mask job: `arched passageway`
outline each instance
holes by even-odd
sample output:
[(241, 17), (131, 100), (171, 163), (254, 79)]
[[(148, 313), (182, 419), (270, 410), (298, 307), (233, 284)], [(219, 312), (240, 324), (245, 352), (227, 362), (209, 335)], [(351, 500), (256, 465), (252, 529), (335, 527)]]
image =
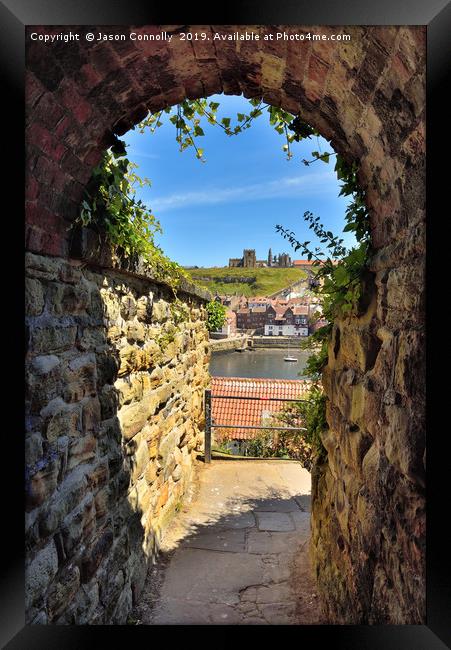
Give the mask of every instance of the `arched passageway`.
[[(148, 113), (184, 100), (222, 93), (259, 97), (294, 114), (300, 112), (346, 159), (360, 162), (359, 182), (366, 191), (374, 252), (371, 269), (373, 277), (366, 291), (370, 299), (364, 316), (335, 324), (335, 342), (323, 380), (330, 402), (327, 464), (316, 470), (312, 526), (317, 579), (330, 619), (342, 623), (419, 623), (425, 619), (424, 538), (424, 171), (425, 31), (423, 27), (351, 27), (338, 29), (351, 35), (350, 42), (274, 41), (263, 39), (269, 32), (306, 33), (313, 28), (253, 26), (260, 38), (256, 43), (237, 40), (213, 41), (214, 27), (195, 27), (211, 36), (207, 42), (181, 40), (180, 33), (189, 27), (108, 28), (111, 33), (157, 34), (166, 31), (172, 42), (131, 40), (58, 43), (52, 46), (29, 39), (31, 33), (56, 33), (60, 29), (28, 28), (26, 93), (27, 135), (26, 243), (29, 253), (58, 260), (71, 257), (68, 227), (77, 214), (84, 187), (103, 150)], [(30, 539), (31, 562), (49, 538), (60, 533), (39, 519), (43, 505), (31, 506), (31, 521), (41, 521)], [(40, 416), (33, 412), (33, 393), (40, 390), (34, 381), (30, 403), (35, 466), (39, 466)], [(70, 552), (62, 545), (42, 591), (46, 591), (56, 574), (71, 563)], [(36, 356), (51, 353), (42, 337), (33, 337), (34, 318), (30, 322), (30, 368)], [(60, 467), (51, 488), (63, 493), (68, 467)], [(39, 283), (50, 279), (35, 269), (33, 277), (34, 307), (39, 303)], [(90, 390), (94, 398), (102, 392), (104, 373), (96, 356), (97, 385)], [(120, 599), (121, 589), (117, 586), (96, 609), (112, 611), (108, 599)], [(64, 300), (52, 316), (63, 325), (70, 306)], [(97, 550), (99, 555), (114, 544), (116, 528)], [(92, 539), (101, 538), (95, 518), (89, 528)], [(75, 579), (66, 590), (74, 598), (80, 583)], [(244, 27), (221, 27), (221, 33), (233, 35)], [(85, 344), (75, 346), (81, 356), (91, 349), (85, 336)], [(337, 28), (321, 27), (322, 34), (337, 34)], [(87, 27), (71, 29), (84, 36)], [(72, 496), (71, 509), (81, 497)]]

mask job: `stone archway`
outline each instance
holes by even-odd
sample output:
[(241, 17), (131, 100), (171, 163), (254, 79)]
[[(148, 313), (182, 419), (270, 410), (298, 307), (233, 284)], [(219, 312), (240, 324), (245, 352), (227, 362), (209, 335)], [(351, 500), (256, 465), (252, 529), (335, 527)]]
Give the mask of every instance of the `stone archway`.
[[(179, 34), (190, 28), (174, 26), (152, 28), (108, 28), (109, 33), (166, 33), (173, 36), (172, 42), (131, 40), (90, 43), (83, 39), (88, 27), (70, 29), (81, 40), (51, 45), (30, 39), (30, 34), (58, 34), (62, 29), (28, 28), (26, 95), (27, 117), (27, 173), (26, 206), (27, 250), (38, 255), (69, 258), (68, 226), (76, 215), (84, 186), (105, 148), (147, 114), (185, 99), (219, 93), (261, 96), (267, 102), (301, 115), (331, 141), (336, 151), (360, 162), (360, 183), (366, 191), (371, 218), (374, 281), (369, 291), (372, 297), (364, 317), (336, 324), (336, 341), (324, 379), (329, 400), (328, 463), (316, 472), (316, 505), (313, 512), (313, 537), (317, 577), (331, 621), (343, 623), (418, 623), (424, 621), (424, 354), (424, 167), (425, 29), (421, 27), (329, 27), (257, 26), (250, 28), (261, 36), (258, 42), (212, 40), (214, 32), (233, 35), (245, 27), (195, 27), (211, 36), (209, 41), (181, 41)], [(351, 41), (272, 41), (262, 39), (268, 32), (350, 34)]]

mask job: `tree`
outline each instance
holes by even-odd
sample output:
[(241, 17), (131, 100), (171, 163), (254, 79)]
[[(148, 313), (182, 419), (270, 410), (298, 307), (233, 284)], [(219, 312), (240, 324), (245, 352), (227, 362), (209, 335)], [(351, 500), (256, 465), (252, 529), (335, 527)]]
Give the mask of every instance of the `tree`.
[(226, 320), (226, 310), (225, 306), (218, 302), (214, 300), (207, 304), (206, 308), (207, 314), (207, 327), (210, 332), (220, 330), (224, 324)]

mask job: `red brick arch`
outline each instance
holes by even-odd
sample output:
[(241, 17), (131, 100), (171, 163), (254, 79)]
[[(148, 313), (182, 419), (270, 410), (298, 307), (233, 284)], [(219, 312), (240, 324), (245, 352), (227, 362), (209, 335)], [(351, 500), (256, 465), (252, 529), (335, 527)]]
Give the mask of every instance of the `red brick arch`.
[[(373, 243), (371, 301), (364, 316), (337, 323), (323, 381), (330, 404), (327, 415), (330, 429), (325, 442), (329, 460), (314, 482), (313, 532), (318, 580), (332, 621), (343, 623), (424, 623), (424, 339), (423, 334), (425, 185), (424, 181), (425, 27), (236, 27), (196, 26), (192, 31), (229, 34), (246, 31), (260, 34), (260, 41), (181, 41), (176, 34), (190, 31), (185, 25), (157, 28), (63, 28), (80, 36), (80, 41), (47, 43), (31, 40), (31, 33), (60, 35), (61, 28), (28, 28), (26, 95), (27, 119), (26, 247), (34, 253), (63, 257), (69, 256), (68, 226), (77, 214), (84, 186), (106, 147), (150, 112), (178, 103), (185, 98), (197, 98), (219, 93), (261, 96), (267, 102), (303, 116), (348, 159), (360, 162), (359, 180), (367, 195)], [(121, 41), (90, 43), (83, 38), (87, 31), (115, 33), (167, 33), (175, 35), (170, 45), (160, 42)], [(265, 33), (351, 34), (351, 42), (262, 40)]]
[[(181, 41), (176, 33), (183, 28), (109, 28), (110, 32), (158, 33), (164, 31), (175, 35), (171, 43), (132, 41), (91, 44), (83, 39), (88, 28), (72, 29), (82, 37), (79, 42), (48, 44), (28, 39), (26, 101), (28, 114), (27, 141), (27, 245), (30, 250), (67, 256), (66, 222), (76, 214), (83, 187), (102, 152), (111, 142), (111, 133), (123, 134), (147, 114), (187, 98), (198, 98), (216, 93), (241, 94), (250, 97), (261, 95), (265, 101), (301, 115), (329, 139), (337, 151), (361, 162), (361, 182), (367, 189), (370, 206), (373, 210), (374, 242), (379, 247), (394, 234), (382, 223), (385, 217), (401, 213), (409, 198), (408, 179), (402, 177), (407, 164), (415, 166), (423, 151), (424, 51), (425, 32), (423, 28), (334, 27), (302, 28), (277, 26), (252, 28), (261, 37), (258, 42), (224, 41)], [(263, 35), (270, 32), (336, 34), (351, 34), (351, 42), (263, 41)], [(212, 36), (215, 31), (233, 34), (245, 28), (196, 27)], [(28, 32), (59, 34), (61, 29), (29, 28)]]

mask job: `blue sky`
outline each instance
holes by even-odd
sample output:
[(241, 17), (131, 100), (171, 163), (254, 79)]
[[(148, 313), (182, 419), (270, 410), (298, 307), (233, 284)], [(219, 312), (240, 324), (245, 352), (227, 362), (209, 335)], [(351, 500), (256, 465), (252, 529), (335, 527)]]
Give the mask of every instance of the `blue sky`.
[[(338, 197), (339, 185), (333, 170), (335, 157), (331, 157), (329, 165), (319, 161), (308, 167), (301, 162), (302, 157), (310, 160), (312, 151), (333, 151), (324, 139), (315, 137), (292, 145), (293, 158), (288, 162), (282, 148), (286, 140), (269, 125), (269, 116), (265, 111), (250, 128), (236, 136), (228, 137), (221, 128), (202, 123), (205, 136), (197, 139), (198, 146), (204, 149), (204, 164), (197, 159), (191, 147), (180, 153), (175, 137), (175, 127), (164, 113), (164, 124), (153, 134), (132, 130), (123, 137), (127, 144), (127, 157), (138, 165), (138, 175), (151, 179), (151, 187), (138, 188), (137, 197), (142, 199), (161, 223), (163, 234), (157, 236), (156, 241), (169, 257), (183, 265), (212, 266), (227, 266), (229, 257), (240, 257), (244, 248), (256, 248), (257, 259), (266, 259), (269, 247), (273, 253), (288, 252), (293, 259), (301, 257), (275, 229), (277, 223), (294, 231), (300, 241), (309, 240), (316, 245), (315, 237), (303, 220), (304, 211), (311, 210), (335, 234), (342, 233), (347, 198)], [(237, 112), (249, 113), (252, 108), (244, 97), (217, 95), (208, 100), (221, 102), (217, 117), (230, 116), (235, 125)], [(347, 232), (343, 236), (346, 245), (351, 246), (356, 242)]]

